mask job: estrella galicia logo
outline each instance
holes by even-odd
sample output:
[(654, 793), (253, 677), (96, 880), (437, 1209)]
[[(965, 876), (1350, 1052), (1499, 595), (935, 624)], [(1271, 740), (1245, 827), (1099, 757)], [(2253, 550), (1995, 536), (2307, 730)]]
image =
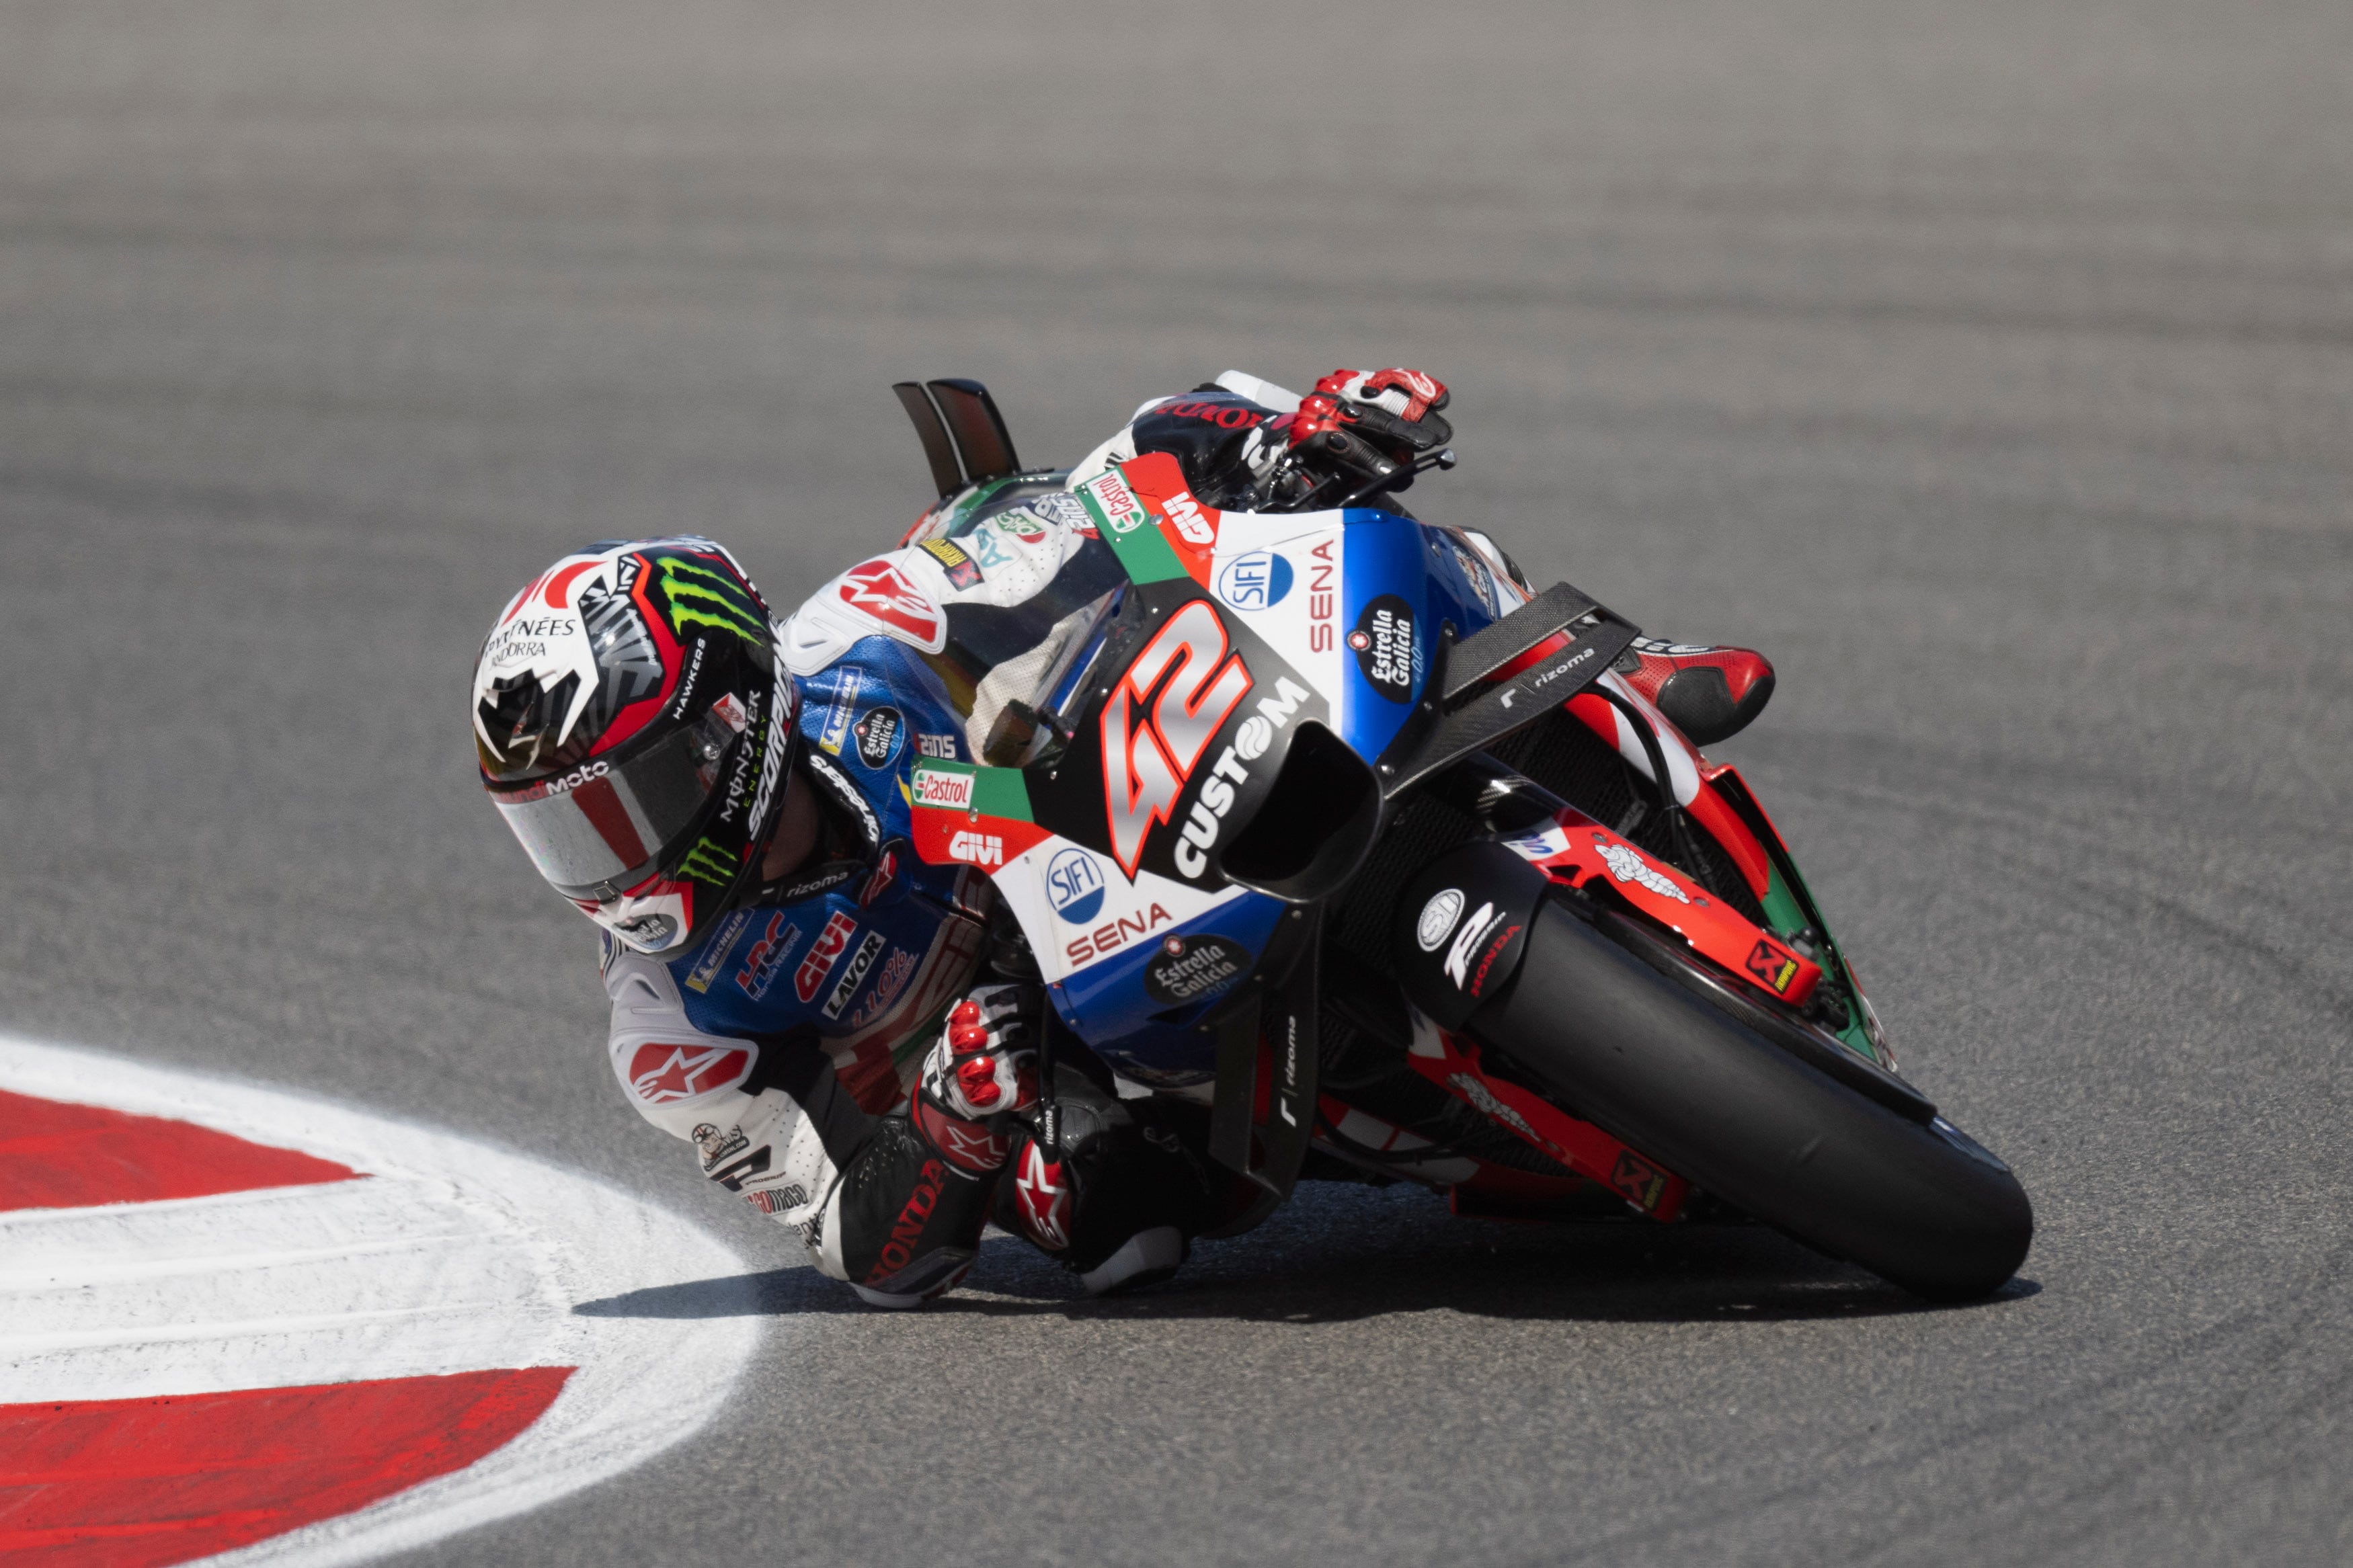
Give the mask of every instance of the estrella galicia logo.
[(1083, 849), (1067, 848), (1054, 856), (1045, 870), (1049, 899), (1059, 917), (1075, 924), (1092, 921), (1100, 911), (1105, 897), (1105, 883), (1094, 857)]
[(1227, 604), (1238, 610), (1253, 611), (1268, 608), (1281, 602), (1292, 588), (1294, 573), (1288, 560), (1271, 551), (1256, 551), (1234, 558), (1226, 563), (1218, 577), (1218, 592)]
[(860, 761), (869, 769), (880, 769), (889, 764), (898, 752), (905, 726), (902, 715), (895, 707), (881, 706), (868, 710), (852, 726)]
[(1146, 994), (1165, 1006), (1185, 1005), (1208, 1000), (1224, 993), (1247, 973), (1252, 963), (1250, 952), (1233, 940), (1215, 933), (1187, 937), (1173, 935), (1165, 938), (1145, 968), (1143, 982)]
[(1381, 595), (1367, 603), (1346, 640), (1366, 681), (1380, 696), (1400, 704), (1411, 700), (1417, 660), (1414, 618), (1408, 604), (1397, 595)]

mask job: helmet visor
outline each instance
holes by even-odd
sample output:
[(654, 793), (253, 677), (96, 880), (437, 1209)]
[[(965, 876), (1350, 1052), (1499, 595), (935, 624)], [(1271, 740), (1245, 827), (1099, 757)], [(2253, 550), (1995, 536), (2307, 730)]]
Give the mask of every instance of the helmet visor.
[(662, 850), (693, 826), (722, 776), (721, 764), (737, 734), (714, 712), (620, 763), (596, 758), (571, 772), (524, 789), (491, 796), (501, 814), (544, 879), (569, 897), (609, 897), (644, 879), (659, 861)]

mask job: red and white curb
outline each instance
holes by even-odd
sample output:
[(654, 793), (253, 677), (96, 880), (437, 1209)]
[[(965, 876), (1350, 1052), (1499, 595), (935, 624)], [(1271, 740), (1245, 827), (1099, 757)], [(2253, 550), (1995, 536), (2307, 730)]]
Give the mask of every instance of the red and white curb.
[(721, 1242), (680, 1218), (589, 1178), (462, 1138), (317, 1100), (90, 1052), (0, 1036), (0, 1561), (45, 1568), (144, 1568), (225, 1552), (215, 1563), (320, 1565), (357, 1562), (538, 1507), (627, 1469), (693, 1432), (717, 1411), (754, 1347), (759, 1324), (747, 1305), (737, 1315), (646, 1317), (575, 1308), (665, 1287), (742, 1278), (746, 1266)]

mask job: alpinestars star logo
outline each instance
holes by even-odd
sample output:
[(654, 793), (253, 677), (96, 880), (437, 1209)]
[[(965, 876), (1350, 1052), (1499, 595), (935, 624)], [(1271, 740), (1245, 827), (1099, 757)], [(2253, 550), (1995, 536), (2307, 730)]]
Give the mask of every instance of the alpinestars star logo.
[(1134, 878), (1151, 826), (1169, 821), (1185, 784), (1224, 721), (1249, 691), (1253, 680), (1240, 655), (1230, 653), (1227, 632), (1208, 602), (1195, 598), (1179, 609), (1129, 665), (1103, 715), (1102, 751), (1108, 822), (1114, 857), (1129, 879)]
[(750, 1053), (741, 1048), (649, 1043), (638, 1048), (630, 1062), (629, 1079), (633, 1092), (649, 1104), (662, 1104), (692, 1098), (730, 1085), (746, 1070)]
[(1060, 1162), (1049, 1163), (1039, 1145), (1032, 1142), (1025, 1148), (1016, 1183), (1017, 1197), (1023, 1222), (1039, 1246), (1050, 1250), (1061, 1250), (1069, 1245), (1067, 1227), (1069, 1191)]
[(838, 594), (841, 601), (885, 627), (929, 651), (937, 653), (944, 645), (944, 622), (939, 608), (888, 559), (878, 559), (855, 567), (844, 575)]

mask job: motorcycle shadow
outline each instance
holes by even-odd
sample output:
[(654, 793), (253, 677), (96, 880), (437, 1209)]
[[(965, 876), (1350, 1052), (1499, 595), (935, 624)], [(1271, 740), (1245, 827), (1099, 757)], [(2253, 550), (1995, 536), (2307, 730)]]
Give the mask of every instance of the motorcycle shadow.
[(1957, 1308), (1927, 1302), (1857, 1268), (1822, 1257), (1764, 1226), (1740, 1223), (1660, 1226), (1640, 1220), (1525, 1224), (1456, 1218), (1441, 1200), (1416, 1187), (1373, 1190), (1339, 1184), (1303, 1184), (1285, 1209), (1245, 1237), (1201, 1243), (1176, 1278), (1133, 1294), (1091, 1300), (1056, 1263), (1014, 1237), (992, 1237), (962, 1290), (935, 1305), (947, 1310), (980, 1314), (1060, 1313), (1074, 1319), (1225, 1319), (1251, 1321), (1339, 1322), (1439, 1309), (1504, 1321), (1641, 1323), (1783, 1321), (1924, 1314), (1995, 1305), (2040, 1294), (2036, 1282), (2016, 1279), (1989, 1300)]
[[(992, 1231), (962, 1289), (927, 1307), (927, 1313), (987, 1317), (1056, 1314), (1073, 1320), (1219, 1320), (1327, 1324), (1441, 1309), (1500, 1320), (1575, 1322), (1666, 1323), (1819, 1321), (1974, 1310), (2034, 1297), (2042, 1287), (2021, 1277), (1984, 1301), (1958, 1306), (1932, 1304), (1753, 1224), (1659, 1226), (1640, 1221), (1525, 1225), (1454, 1218), (1442, 1201), (1420, 1190), (1308, 1184), (1259, 1229), (1231, 1240), (1201, 1242), (1176, 1279), (1130, 1294), (1091, 1299), (1055, 1260), (1017, 1237)], [(680, 1319), (871, 1313), (839, 1284), (804, 1266), (646, 1289), (575, 1306), (580, 1316)]]

